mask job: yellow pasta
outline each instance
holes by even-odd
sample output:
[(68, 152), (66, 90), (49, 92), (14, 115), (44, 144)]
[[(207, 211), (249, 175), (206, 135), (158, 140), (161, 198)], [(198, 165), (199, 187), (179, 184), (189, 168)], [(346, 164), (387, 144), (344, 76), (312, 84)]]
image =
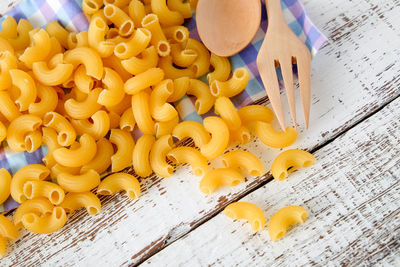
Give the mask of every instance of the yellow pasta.
[(91, 190), (96, 187), (100, 184), (100, 177), (98, 173), (92, 169), (89, 170), (81, 174), (76, 175), (67, 173), (62, 173), (58, 174), (57, 179), (58, 184), (66, 191), (69, 192), (73, 192), (77, 193), (82, 192), (86, 192)]
[(188, 67), (193, 64), (197, 57), (198, 56), (196, 51), (192, 49), (185, 49), (183, 50), (180, 45), (181, 44), (171, 44), (171, 56), (174, 64), (181, 67)]
[(11, 122), (7, 130), (7, 142), (10, 148), (16, 152), (22, 152), (26, 150), (31, 150), (32, 147), (30, 142), (31, 140), (27, 135), (38, 130), (42, 123), (42, 120), (38, 116), (34, 115), (22, 115)]
[(166, 158), (167, 153), (174, 147), (174, 144), (171, 135), (166, 135), (161, 137), (156, 141), (155, 141), (150, 152), (150, 163), (153, 170), (158, 176), (163, 177), (170, 177), (173, 173), (174, 169), (171, 165), (167, 163)]
[(88, 163), (93, 159), (96, 154), (97, 149), (95, 139), (88, 134), (84, 133), (79, 140), (79, 145), (76, 149), (61, 148), (57, 149), (53, 152), (53, 156), (57, 163), (67, 167), (78, 167)]
[(184, 19), (183, 15), (176, 11), (173, 11), (169, 9), (167, 5), (166, 0), (152, 0), (151, 3), (151, 8), (152, 10), (159, 18), (161, 25), (166, 26), (180, 25), (184, 23)]
[(165, 122), (159, 121), (155, 122), (154, 127), (154, 129), (156, 137), (157, 138), (162, 137), (160, 136), (171, 134), (174, 128), (178, 125), (179, 121), (179, 116), (177, 115), (172, 119), (168, 121), (163, 121)]
[(130, 132), (132, 132), (134, 129), (136, 122), (133, 113), (132, 108), (128, 108), (122, 115), (119, 123), (120, 129), (123, 130)]
[(51, 37), (55, 37), (58, 41), (64, 48), (68, 48), (68, 39), (69, 33), (64, 27), (60, 25), (58, 21), (55, 20), (50, 22), (46, 24), (46, 30)]
[(13, 69), (9, 71), (12, 81), (12, 85), (17, 88), (18, 88), (20, 93), (18, 98), (15, 101), (16, 106), (18, 107), (20, 111), (24, 111), (28, 110), (30, 104), (34, 102), (36, 99), (37, 95), (37, 91), (35, 83), (32, 77), (27, 73), (21, 70), (17, 69)]
[(88, 32), (86, 31), (82, 31), (84, 32), (75, 33), (77, 32), (70, 32), (68, 38), (68, 48), (71, 49), (82, 47), (87, 47), (89, 46), (88, 37)]
[(125, 69), (122, 65), (121, 61), (117, 56), (113, 55), (107, 58), (103, 58), (103, 63), (105, 67), (108, 67), (116, 71), (120, 76), (124, 82), (131, 78), (131, 74), (125, 70)]
[(195, 50), (198, 56), (192, 65), (191, 66), (195, 74), (195, 78), (201, 77), (202, 76), (209, 72), (210, 62), (210, 54), (206, 47), (200, 42), (194, 39), (190, 38), (189, 38), (186, 45), (185, 49), (190, 49)]
[(213, 53), (211, 53), (210, 62), (214, 69), (214, 71), (207, 74), (207, 78), (209, 85), (211, 85), (213, 81), (217, 80), (222, 82), (227, 80), (229, 77), (231, 70), (231, 66), (228, 58), (226, 57), (222, 57), (218, 56)]
[(233, 168), (218, 168), (220, 169), (215, 169), (205, 174), (200, 183), (200, 191), (206, 194), (210, 194), (214, 192), (218, 188), (222, 186), (235, 186), (244, 181), (244, 177), (237, 170)]
[(158, 55), (156, 50), (154, 46), (150, 46), (142, 52), (138, 56), (123, 60), (121, 62), (122, 65), (126, 71), (133, 75), (137, 75), (141, 73), (146, 71), (147, 69), (154, 68), (157, 66), (158, 60)]
[(7, 129), (3, 122), (0, 121), (0, 143), (4, 141), (6, 139), (7, 135)]
[(179, 43), (183, 43), (187, 41), (189, 37), (189, 30), (184, 26), (170, 26), (172, 27), (167, 27), (163, 28), (163, 32), (164, 32), (166, 38), (169, 40), (171, 39)]
[(183, 121), (178, 124), (174, 129), (172, 133), (173, 136), (178, 139), (181, 140), (187, 137), (189, 137), (193, 140), (195, 145), (200, 148), (204, 146), (210, 142), (211, 138), (210, 134), (207, 131), (202, 124), (195, 121)]
[(266, 221), (265, 216), (262, 210), (256, 205), (252, 203), (241, 201), (239, 202), (234, 202), (228, 205), (223, 211), (226, 216), (235, 220), (238, 219), (243, 219), (247, 220), (250, 224), (253, 231), (258, 231), (262, 230), (265, 226)]
[(308, 167), (314, 164), (316, 160), (314, 156), (311, 154), (309, 152), (297, 149), (290, 149), (279, 154), (275, 159), (272, 164), (271, 169), (272, 174), (274, 178), (280, 181), (288, 177), (288, 174), (298, 169)]
[(246, 87), (249, 80), (249, 74), (246, 68), (239, 68), (234, 71), (232, 76), (229, 80), (225, 81), (221, 81), (215, 80), (210, 84), (211, 93), (215, 96), (221, 96), (232, 97), (242, 92), (245, 88)]
[(168, 3), (168, 8), (174, 11), (176, 11), (180, 13), (185, 19), (190, 18), (192, 17), (192, 13), (191, 6), (189, 2), (190, 1), (178, 0), (169, 0)]
[(209, 87), (203, 82), (199, 80), (194, 79), (190, 79), (190, 85), (188, 91), (187, 89), (187, 94), (189, 95), (193, 95), (196, 97), (195, 106), (196, 112), (199, 114), (203, 114), (207, 112), (211, 109), (215, 102), (215, 98), (211, 95)]
[(93, 87), (94, 86), (94, 82), (92, 77), (88, 75), (87, 76), (86, 70), (84, 65), (80, 65), (75, 71), (73, 77), (73, 81), (76, 86), (76, 88), (85, 93), (88, 94)]
[(17, 229), (13, 223), (6, 217), (5, 216), (0, 214), (0, 259), (5, 255), (6, 247), (6, 243), (7, 245), (8, 241), (17, 239), (18, 235), (18, 233)]
[(190, 81), (189, 77), (182, 77), (177, 79), (176, 79), (172, 82), (174, 82), (174, 90), (167, 100), (169, 102), (174, 102), (180, 100), (186, 93), (190, 86)]
[(108, 139), (104, 138), (100, 138), (96, 143), (97, 148), (95, 157), (88, 163), (82, 166), (80, 172), (84, 173), (91, 169), (95, 170), (96, 172), (100, 174), (106, 171), (111, 164), (111, 158), (114, 153), (114, 151), (113, 147), (111, 143)]
[[(48, 61), (49, 67), (53, 68), (57, 66), (55, 65), (53, 65), (51, 61), (52, 58), (58, 54), (64, 55), (63, 54), (64, 50), (60, 43), (59, 42), (55, 37), (50, 37), (50, 47), (51, 45), (50, 51), (44, 61)], [(62, 61), (61, 63), (63, 63)]]
[(101, 8), (103, 7), (103, 0), (83, 0), (82, 2), (82, 6), (83, 12), (87, 15), (91, 15), (95, 13)]
[(140, 196), (140, 184), (138, 180), (134, 176), (127, 173), (114, 173), (104, 179), (100, 184), (97, 190), (97, 194), (104, 195), (110, 195), (122, 190), (126, 191), (127, 196), (131, 199), (136, 198)]
[(171, 79), (177, 79), (183, 77), (195, 78), (195, 71), (191, 68), (178, 68), (173, 65), (172, 58), (171, 56), (166, 56), (159, 59), (159, 68), (160, 68), (164, 71), (165, 75), (166, 78)]
[(239, 150), (235, 150), (237, 151), (231, 151), (227, 153), (222, 156), (222, 161), (225, 167), (230, 168), (240, 168), (244, 170), (248, 173), (253, 176), (260, 176), (264, 174), (265, 172), (264, 167), (261, 161), (253, 154), (247, 151)]
[(141, 24), (141, 23), (146, 14), (144, 6), (142, 2), (138, 0), (131, 0), (129, 4), (128, 12), (130, 17), (133, 21), (136, 26), (142, 25)]
[(53, 87), (43, 85), (39, 83), (36, 84), (37, 92), (37, 96), (40, 100), (40, 101), (33, 103), (30, 104), (28, 110), (29, 113), (41, 117), (48, 112), (54, 111), (57, 106), (58, 102), (58, 97), (57, 93), (54, 89)]
[(0, 205), (5, 202), (8, 198), (10, 194), (11, 176), (9, 172), (6, 169), (2, 168), (0, 170)]
[(39, 61), (45, 60), (50, 52), (51, 48), (51, 44), (49, 35), (45, 30), (41, 29), (37, 29), (30, 32), (29, 33), (32, 45), (25, 50), (23, 54), (19, 57), (19, 60), (23, 62), (27, 67), (31, 68), (33, 63)]
[(97, 52), (90, 48), (86, 47), (79, 47), (66, 51), (64, 59), (65, 63), (71, 63), (76, 67), (80, 64), (84, 65), (88, 75), (89, 75), (96, 79), (101, 80), (103, 73), (103, 63), (100, 57)]
[(250, 123), (258, 121), (270, 123), (273, 119), (273, 114), (272, 110), (265, 106), (261, 105), (250, 105), (240, 108), (238, 111), (242, 124), (247, 126)]
[(150, 95), (146, 92), (142, 90), (142, 91), (139, 92), (132, 96), (132, 109), (135, 120), (138, 127), (141, 132), (145, 134), (153, 134), (154, 130), (154, 122), (152, 119), (149, 108)]
[(288, 126), (285, 131), (276, 131), (270, 123), (267, 123), (259, 121), (255, 125), (255, 135), (266, 145), (275, 148), (282, 148), (287, 147), (291, 145), (296, 141), (298, 134), (296, 130), (292, 127)]
[(0, 51), (1, 53), (6, 52), (10, 53), (10, 54), (14, 55), (14, 49), (11, 45), (7, 40), (8, 39), (5, 39), (1, 37), (0, 38)]
[(0, 90), (4, 90), (9, 88), (12, 84), (11, 76), (10, 75), (9, 70), (18, 68), (17, 67), (17, 60), (13, 53), (9, 51), (4, 51), (0, 52)]
[(42, 135), (40, 130), (36, 130), (36, 131), (28, 133), (25, 137), (25, 148), (28, 153), (32, 153), (39, 148), (42, 144)]
[(101, 57), (107, 57), (112, 55), (114, 51), (114, 47), (115, 45), (114, 43), (109, 41), (104, 38), (105, 35), (108, 30), (108, 27), (105, 21), (100, 17), (96, 17), (91, 20), (89, 25), (88, 32), (88, 42), (90, 46), (91, 47), (95, 49)]
[(113, 111), (110, 111), (108, 114), (110, 118), (110, 129), (112, 129), (117, 128), (120, 122), (120, 115), (119, 115)]
[(178, 147), (171, 150), (167, 153), (167, 157), (172, 163), (176, 165), (181, 164), (187, 164), (191, 165), (193, 174), (197, 176), (202, 176), (206, 174), (208, 170), (208, 164), (207, 160), (197, 149), (190, 147)]
[(57, 64), (56, 68), (49, 69), (45, 61), (41, 61), (39, 62), (34, 62), (32, 66), (32, 70), (35, 76), (35, 79), (45, 85), (52, 86), (61, 84), (68, 80), (68, 79), (71, 75), (73, 72), (73, 65), (71, 64)]
[(150, 41), (152, 45), (156, 48), (159, 55), (163, 57), (168, 56), (170, 53), (170, 45), (165, 36), (163, 30), (162, 30), (160, 25), (158, 16), (155, 14), (147, 14), (143, 19), (141, 23), (143, 27), (150, 31), (151, 33), (151, 39)]
[(75, 140), (76, 138), (76, 134), (75, 130), (68, 120), (64, 117), (58, 113), (54, 112), (47, 112), (43, 117), (43, 125), (54, 129), (57, 131), (58, 135), (57, 139), (59, 144), (62, 146), (68, 146), (72, 144)]
[(171, 120), (177, 116), (178, 114), (175, 108), (170, 104), (166, 102), (168, 98), (173, 92), (174, 89), (172, 80), (168, 79), (163, 81), (154, 87), (150, 96), (150, 111), (152, 116), (155, 120), (164, 122)]
[(293, 225), (297, 223), (301, 224), (304, 223), (308, 216), (307, 210), (300, 206), (286, 206), (275, 213), (272, 217), (268, 225), (268, 230), (270, 237), (272, 241), (276, 241), (282, 238)]
[(57, 231), (61, 229), (65, 225), (67, 218), (65, 211), (62, 207), (54, 207), (51, 214), (45, 215), (41, 217), (34, 213), (29, 213), (25, 214), (22, 218), (22, 223), (25, 228), (31, 232), (39, 234), (49, 234)]
[(252, 138), (251, 132), (250, 131), (247, 127), (242, 125), (238, 130), (234, 131), (230, 131), (230, 138), (229, 145), (227, 146), (232, 146), (238, 144), (244, 145), (250, 142)]
[(108, 106), (112, 106), (116, 105), (122, 101), (125, 95), (124, 87), (124, 83), (120, 76), (119, 76), (117, 72), (109, 68), (105, 67), (104, 70), (104, 76), (102, 80), (103, 85), (104, 89), (100, 94), (97, 101), (100, 104), (107, 107)]
[(3, 38), (15, 38), (17, 35), (17, 23), (13, 17), (11, 16), (7, 16), (3, 21), (1, 25), (0, 37)]
[(21, 203), (26, 200), (26, 198), (23, 192), (23, 186), (27, 181), (36, 180), (43, 180), (47, 178), (50, 174), (50, 170), (43, 165), (39, 164), (31, 164), (22, 167), (15, 173), (11, 181), (10, 192), (12, 197), (16, 202)]
[(65, 101), (64, 106), (65, 110), (70, 117), (76, 119), (86, 119), (90, 117), (95, 113), (102, 107), (97, 101), (103, 89), (101, 88), (97, 88), (92, 90), (91, 90), (84, 101), (80, 101), (80, 102), (74, 99), (69, 99)]
[(115, 45), (114, 52), (114, 53), (118, 58), (123, 59), (127, 59), (131, 57), (139, 55), (142, 51), (144, 51), (150, 42), (152, 37), (152, 34), (148, 29), (144, 28), (138, 28), (132, 36), (132, 37), (125, 41), (123, 41)]
[(87, 192), (75, 193), (71, 192), (67, 194), (66, 194), (64, 199), (63, 201), (59, 206), (63, 208), (64, 209), (66, 213), (73, 213), (73, 212), (82, 208), (85, 208), (90, 215), (94, 215), (98, 214), (101, 210), (101, 203), (99, 199), (96, 195), (91, 192)]
[(164, 73), (162, 69), (158, 68), (151, 68), (131, 78), (125, 82), (125, 92), (128, 94), (133, 95), (151, 86), (153, 86), (159, 83), (163, 80), (164, 76)]
[(227, 125), (230, 131), (237, 131), (241, 126), (241, 120), (237, 110), (229, 98), (225, 97), (218, 97), (215, 102), (215, 114), (220, 115), (221, 117)]
[(103, 0), (103, 1), (105, 5), (108, 4), (112, 4), (121, 8), (125, 7), (126, 6), (130, 3), (130, 0)]
[(10, 97), (10, 95), (5, 91), (0, 91), (0, 113), (10, 122), (19, 117), (21, 114), (19, 110)]
[(57, 178), (61, 173), (67, 173), (72, 175), (76, 175), (80, 174), (80, 167), (67, 167), (57, 163), (55, 165), (51, 167), (51, 174), (50, 172), (51, 177)]
[(145, 177), (149, 176), (152, 172), (152, 169), (150, 164), (149, 155), (152, 147), (155, 141), (155, 139), (152, 135), (148, 134), (144, 134), (146, 135), (141, 136), (137, 141), (133, 151), (133, 158), (132, 160), (134, 169), (136, 174), (141, 177)]
[(54, 205), (59, 205), (64, 199), (65, 194), (63, 189), (58, 185), (54, 183), (45, 181), (26, 181), (23, 187), (23, 192), (26, 198), (28, 199), (32, 199), (40, 197), (44, 197), (48, 199)]
[(22, 218), (25, 214), (30, 213), (34, 213), (40, 216), (47, 215), (51, 214), (54, 206), (47, 198), (41, 197), (37, 197), (39, 198), (31, 199), (27, 200), (22, 203), (16, 210), (13, 217), (13, 221), (14, 223), (17, 228), (21, 228), (23, 226), (22, 223)]
[(55, 165), (57, 163), (56, 162), (52, 154), (54, 150), (55, 150), (62, 147), (61, 146), (58, 142), (57, 137), (58, 137), (57, 133), (54, 129), (47, 127), (43, 127), (42, 130), (42, 138), (43, 144), (47, 145), (48, 149), (48, 153), (42, 160), (47, 167), (51, 167)]
[(20, 19), (17, 26), (17, 35), (13, 38), (9, 38), (8, 41), (13, 47), (15, 51), (23, 50), (24, 49), (29, 46), (30, 42), (30, 37), (29, 33), (33, 28), (33, 26), (25, 19)]
[(109, 139), (111, 143), (113, 143), (117, 148), (116, 153), (111, 157), (112, 167), (111, 171), (116, 172), (120, 171), (127, 167), (129, 167), (132, 163), (132, 152), (135, 145), (134, 140), (130, 132), (125, 131), (118, 129), (112, 129), (111, 134)]
[(86, 133), (90, 134), (95, 140), (98, 140), (102, 138), (107, 134), (110, 129), (110, 120), (109, 116), (107, 112), (103, 110), (99, 110), (90, 117), (90, 118), (92, 122), (86, 119), (84, 120), (75, 120), (71, 119), (71, 123), (75, 129), (78, 135), (82, 136), (85, 132)]
[(208, 159), (212, 159), (217, 157), (221, 155), (227, 147), (229, 140), (229, 130), (225, 122), (221, 118), (213, 116), (211, 116), (204, 119), (203, 123), (204, 127), (207, 131), (211, 133), (211, 140), (206, 144), (200, 147), (201, 153)]
[(119, 34), (122, 36), (127, 36), (133, 33), (134, 29), (134, 23), (128, 15), (121, 9), (117, 6), (112, 4), (106, 4), (104, 8), (104, 13), (105, 17), (109, 19), (119, 30)]

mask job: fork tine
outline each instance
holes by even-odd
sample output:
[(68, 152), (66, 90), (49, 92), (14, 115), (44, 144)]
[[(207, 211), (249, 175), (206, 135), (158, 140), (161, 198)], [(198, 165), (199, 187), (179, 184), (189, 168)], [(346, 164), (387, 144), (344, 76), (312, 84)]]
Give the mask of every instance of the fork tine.
[(257, 60), (259, 72), (265, 88), (269, 99), (271, 104), (282, 130), (285, 130), (284, 116), (281, 102), (279, 85), (278, 80), (276, 73), (275, 64), (274, 59), (270, 58), (266, 58), (266, 59), (258, 61)]
[(292, 58), (289, 56), (281, 56), (279, 60), (283, 79), (285, 88), (286, 89), (288, 102), (293, 124), (296, 129), (296, 116), (295, 101), (295, 97), (293, 79), (292, 62)]
[(309, 121), (311, 90), (311, 54), (307, 48), (307, 51), (302, 53), (296, 57), (298, 73), (300, 91), (302, 103), (305, 123), (307, 129), (309, 125)]

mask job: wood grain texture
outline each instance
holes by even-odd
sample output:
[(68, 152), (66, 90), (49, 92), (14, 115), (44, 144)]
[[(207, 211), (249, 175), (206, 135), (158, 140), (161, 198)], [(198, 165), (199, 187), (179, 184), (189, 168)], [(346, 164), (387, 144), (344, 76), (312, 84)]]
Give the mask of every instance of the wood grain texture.
[[(10, 247), (11, 253), (0, 263), (6, 265), (18, 264), (25, 265), (64, 266), (97, 264), (112, 265), (120, 265), (126, 263), (139, 263), (210, 218), (231, 202), (243, 196), (269, 179), (270, 175), (259, 178), (251, 178), (245, 183), (234, 188), (226, 188), (209, 197), (202, 195), (198, 189), (199, 179), (190, 174), (189, 167), (180, 167), (173, 177), (166, 179), (151, 177), (141, 181), (143, 193), (139, 200), (131, 201), (121, 194), (102, 198), (103, 211), (100, 215), (92, 217), (81, 211), (70, 217), (67, 226), (60, 232), (46, 236), (39, 236), (22, 231), (20, 239)], [(313, 61), (312, 93), (310, 127), (306, 133), (303, 128), (299, 128), (299, 139), (293, 147), (300, 148), (313, 149), (322, 145), (399, 96), (400, 76), (400, 34), (399, 1), (324, 1), (323, 5), (318, 0), (307, 0), (305, 5), (312, 19), (329, 37), (330, 41)], [(257, 140), (244, 147), (259, 156), (267, 168), (279, 151), (268, 149)], [(299, 101), (297, 114), (301, 114)], [(314, 227), (321, 227), (318, 222)], [(384, 43), (380, 40), (391, 40)], [(301, 186), (312, 186), (306, 183)], [(290, 118), (289, 113), (284, 116)]]
[(300, 266), (316, 265), (321, 266), (373, 266), (377, 264), (395, 265), (400, 263), (400, 140), (400, 97), (378, 113), (361, 123), (316, 152), (317, 163), (311, 167), (294, 173), (283, 181), (273, 181), (251, 193), (241, 200), (256, 204), (263, 210), (268, 222), (272, 215), (281, 208), (288, 205), (301, 205), (309, 211), (309, 217), (304, 224), (296, 226), (277, 242), (271, 242), (266, 228), (257, 233), (253, 232), (249, 224), (243, 220), (233, 221), (222, 213), (205, 223), (195, 230), (147, 260), (143, 266), (289, 266), (293, 264)]

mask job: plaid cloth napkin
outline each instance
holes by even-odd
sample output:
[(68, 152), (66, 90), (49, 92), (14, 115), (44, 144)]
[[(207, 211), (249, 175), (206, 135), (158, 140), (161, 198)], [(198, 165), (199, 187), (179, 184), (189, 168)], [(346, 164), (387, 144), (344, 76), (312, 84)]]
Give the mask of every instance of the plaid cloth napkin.
[[(25, 0), (0, 19), (0, 24), (6, 16), (13, 16), (17, 21), (22, 18), (29, 20), (34, 27), (43, 27), (50, 21), (57, 20), (71, 31), (83, 31), (88, 29), (88, 22), (81, 9), (82, 0)], [(231, 58), (232, 69), (243, 67), (248, 69), (250, 76), (249, 82), (245, 90), (240, 94), (232, 98), (233, 103), (239, 108), (249, 104), (267, 95), (266, 94), (256, 64), (256, 57), (264, 38), (267, 27), (267, 16), (265, 7), (263, 2), (262, 13), (262, 17), (260, 27), (255, 37), (249, 45), (242, 51)], [(314, 56), (327, 39), (313, 24), (307, 15), (303, 6), (299, 0), (281, 0), (282, 7), (286, 20), (291, 28), (309, 48)], [(48, 153), (47, 146), (43, 146), (33, 153), (15, 153), (8, 148), (4, 141), (3, 145), (0, 149), (0, 168), (5, 168), (13, 174), (24, 165), (38, 163), (42, 163), (41, 159)], [(197, 114), (194, 107), (194, 100), (189, 97), (185, 97), (175, 103), (177, 109), (182, 120), (192, 120), (202, 122), (202, 117)], [(196, 27), (195, 16), (186, 23), (190, 31), (191, 37), (200, 40)], [(0, 206), (0, 212), (12, 210), (19, 205), (10, 198)], [(206, 82), (205, 77), (200, 78)]]

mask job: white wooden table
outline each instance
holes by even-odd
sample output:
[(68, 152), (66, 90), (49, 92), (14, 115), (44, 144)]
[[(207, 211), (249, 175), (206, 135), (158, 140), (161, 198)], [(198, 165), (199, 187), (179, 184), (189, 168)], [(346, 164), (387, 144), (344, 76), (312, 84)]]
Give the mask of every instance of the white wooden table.
[[(19, 240), (14, 243), (8, 256), (0, 261), (0, 265), (42, 266), (112, 266), (137, 264), (157, 266), (203, 266), (208, 265), (229, 266), (342, 265), (400, 265), (400, 19), (400, 0), (367, 0), (359, 1), (337, 0), (303, 0), (312, 21), (329, 37), (329, 42), (314, 59), (312, 67), (312, 110), (309, 130), (300, 129), (299, 140), (292, 146), (314, 152), (318, 162), (311, 167), (294, 173), (287, 180), (280, 182), (272, 181), (270, 173), (262, 177), (251, 178), (237, 187), (224, 189), (211, 196), (204, 196), (198, 189), (199, 179), (191, 175), (188, 167), (179, 168), (175, 175), (168, 179), (161, 179), (154, 176), (141, 181), (143, 193), (139, 199), (131, 201), (122, 194), (102, 198), (103, 212), (95, 217), (87, 216), (86, 211), (77, 212), (69, 218), (67, 226), (59, 232), (48, 236), (40, 236), (23, 232)], [(281, 207), (288, 205), (302, 205), (310, 211), (309, 219), (278, 242), (271, 242), (266, 229), (257, 233), (252, 232), (249, 225), (243, 221), (233, 221), (220, 213), (227, 204), (240, 200), (250, 201), (260, 206), (268, 219)], [(244, 147), (259, 156), (267, 168), (279, 151), (267, 148), (256, 140)], [(4, 12), (9, 1), (2, 0), (0, 11)]]

